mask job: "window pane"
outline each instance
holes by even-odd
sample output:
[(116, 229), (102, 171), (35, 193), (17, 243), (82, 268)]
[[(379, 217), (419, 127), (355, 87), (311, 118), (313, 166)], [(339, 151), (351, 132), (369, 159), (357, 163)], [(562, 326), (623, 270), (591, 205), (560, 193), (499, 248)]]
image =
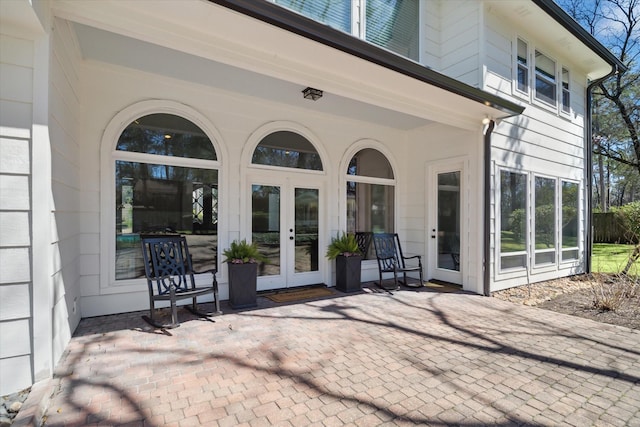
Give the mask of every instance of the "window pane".
[(562, 106), (564, 112), (570, 112), (570, 98), (569, 75), (569, 71), (563, 67), (562, 72)]
[(384, 155), (375, 149), (363, 149), (356, 154), (351, 160), (347, 172), (348, 175), (355, 175), (382, 178), (393, 179), (394, 175), (390, 163)]
[(551, 251), (553, 252), (546, 252), (536, 253), (535, 256), (535, 263), (536, 265), (547, 264), (555, 264), (555, 251)]
[(522, 268), (526, 267), (526, 254), (521, 254), (523, 255), (519, 255), (505, 256), (501, 257), (501, 270), (504, 270), (518, 268)]
[(419, 2), (414, 0), (366, 0), (366, 20), (365, 39), (374, 44), (383, 47), (408, 58), (418, 60), (418, 12)]
[(556, 221), (555, 214), (556, 211), (555, 206), (555, 179), (535, 177), (535, 249), (546, 249), (555, 248), (555, 225)]
[(274, 275), (280, 275), (280, 187), (276, 186), (252, 185), (252, 242), (255, 243), (259, 250), (267, 259), (266, 263), (261, 263), (259, 273), (260, 276)]
[(341, 31), (351, 33), (351, 0), (315, 0), (311, 1), (299, 0), (275, 0), (275, 3), (287, 8), (316, 21), (321, 22)]
[(438, 174), (437, 236), (438, 256), (437, 267), (451, 270), (460, 271), (460, 189), (460, 171)]
[(271, 134), (262, 139), (253, 154), (252, 163), (257, 164), (311, 170), (323, 170), (321, 159), (314, 146), (305, 138), (297, 133), (286, 131), (279, 131)]
[(351, 233), (360, 232), (373, 232), (377, 233), (386, 232), (394, 232), (394, 187), (392, 186), (363, 183), (349, 181), (347, 184), (347, 232)]
[(117, 144), (116, 150), (168, 156), (216, 160), (216, 153), (210, 140), (199, 127), (184, 118), (168, 114), (152, 114), (140, 118), (132, 122), (122, 133)]
[[(562, 181), (562, 215), (561, 219), (562, 229), (562, 237), (561, 246), (564, 248), (574, 248), (578, 247), (578, 223), (579, 201), (579, 185), (576, 183)], [(565, 259), (565, 255), (563, 253), (563, 259)], [(577, 259), (577, 250), (575, 253)]]
[(218, 171), (214, 170), (120, 161), (116, 161), (115, 187), (116, 203), (116, 280), (144, 277), (144, 270), (138, 234), (172, 232), (186, 235), (195, 269), (202, 270), (216, 267), (217, 239)]
[(524, 251), (526, 250), (526, 200), (527, 190), (526, 175), (507, 171), (501, 171), (500, 178), (501, 204), (501, 244), (500, 249), (501, 253)]
[(555, 62), (540, 52), (536, 51), (535, 72), (536, 70), (536, 98), (555, 105), (556, 103), (556, 81), (555, 72), (556, 74)]
[(303, 272), (318, 271), (319, 252), (318, 239), (318, 229), (319, 219), (318, 214), (319, 192), (317, 189), (300, 188), (295, 188), (295, 272)]
[(518, 39), (517, 44), (517, 67), (518, 89), (525, 92), (528, 91), (528, 50), (527, 43), (520, 39)]

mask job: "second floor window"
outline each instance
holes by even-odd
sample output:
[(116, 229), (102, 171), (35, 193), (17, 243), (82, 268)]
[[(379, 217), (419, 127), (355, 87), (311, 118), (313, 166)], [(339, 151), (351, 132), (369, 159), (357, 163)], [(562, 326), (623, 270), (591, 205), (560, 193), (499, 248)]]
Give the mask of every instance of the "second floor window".
[(529, 81), (528, 48), (527, 43), (519, 38), (517, 44), (517, 89), (523, 92), (528, 92), (529, 86), (528, 79)]
[(380, 47), (387, 49), (407, 58), (418, 60), (418, 38), (419, 2), (415, 0), (311, 0), (304, 1), (296, 0), (270, 0), (277, 4), (336, 29), (346, 32)]
[(570, 113), (570, 92), (569, 71), (565, 68), (563, 66), (562, 71), (562, 111), (566, 113)]
[(535, 57), (535, 94), (536, 98), (549, 104), (556, 105), (556, 66), (555, 62), (547, 56), (536, 50)]

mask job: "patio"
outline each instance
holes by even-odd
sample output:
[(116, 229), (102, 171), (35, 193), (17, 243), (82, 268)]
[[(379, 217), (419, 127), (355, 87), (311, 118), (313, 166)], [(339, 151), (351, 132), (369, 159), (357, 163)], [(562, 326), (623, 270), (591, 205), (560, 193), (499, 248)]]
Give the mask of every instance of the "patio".
[[(299, 303), (278, 304), (261, 297), (257, 309), (235, 312), (224, 305), (224, 315), (210, 322), (180, 309), (181, 328), (163, 331), (151, 329), (136, 313), (83, 319), (55, 373), (56, 377), (38, 393), (48, 402), (44, 426), (115, 425), (149, 426), (172, 425), (292, 425), (464, 425), (573, 425), (640, 426), (640, 334), (636, 331), (461, 292), (439, 293), (425, 288), (387, 292), (371, 287), (358, 294), (341, 294)], [(33, 413), (38, 397), (34, 395), (15, 423), (22, 426)]]

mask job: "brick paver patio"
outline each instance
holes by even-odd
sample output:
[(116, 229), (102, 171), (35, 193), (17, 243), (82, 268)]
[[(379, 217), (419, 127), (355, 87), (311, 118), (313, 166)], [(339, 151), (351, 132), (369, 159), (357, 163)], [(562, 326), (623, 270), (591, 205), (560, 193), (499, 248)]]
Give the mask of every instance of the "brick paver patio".
[(140, 318), (140, 313), (83, 319), (56, 371), (55, 386), (44, 421), (44, 426), (117, 425), (146, 426), (237, 426), (435, 425), (640, 426), (640, 332), (475, 295), (406, 290), (387, 293), (373, 289), (350, 296), (337, 292), (334, 297), (280, 306), (261, 297), (259, 309), (237, 312), (228, 309), (213, 322), (192, 317), (180, 309), (181, 327), (168, 331), (152, 330)]

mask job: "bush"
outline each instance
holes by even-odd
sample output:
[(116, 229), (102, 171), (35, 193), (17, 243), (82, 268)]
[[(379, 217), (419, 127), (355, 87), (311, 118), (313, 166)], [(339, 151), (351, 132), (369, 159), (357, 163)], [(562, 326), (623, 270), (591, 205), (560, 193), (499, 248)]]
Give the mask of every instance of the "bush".
[(625, 231), (625, 237), (629, 243), (630, 242), (638, 243), (640, 235), (640, 202), (636, 201), (622, 206), (620, 207), (612, 208), (612, 210)]
[(618, 310), (624, 305), (637, 296), (640, 291), (640, 286), (637, 278), (632, 278), (622, 275), (612, 275), (609, 277), (600, 278), (599, 283), (592, 288), (593, 303), (593, 307), (601, 311), (610, 311), (614, 312)]

